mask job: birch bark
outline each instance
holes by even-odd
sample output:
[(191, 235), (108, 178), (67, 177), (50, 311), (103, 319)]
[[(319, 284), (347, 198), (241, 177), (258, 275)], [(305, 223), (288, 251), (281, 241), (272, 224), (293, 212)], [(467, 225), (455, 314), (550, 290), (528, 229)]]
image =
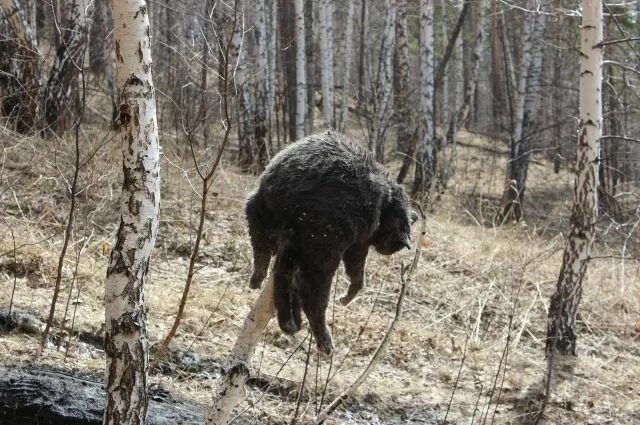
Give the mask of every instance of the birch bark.
[(158, 211), (160, 198), (159, 149), (155, 94), (151, 70), (150, 28), (146, 2), (142, 0), (111, 0), (117, 68), (117, 84), (120, 89), (120, 126), (124, 173), (120, 223), (110, 258), (105, 285), (105, 324), (106, 386), (107, 400), (104, 418), (104, 425), (145, 424), (148, 403), (148, 344), (146, 324), (146, 312), (143, 289), (148, 277), (150, 256), (156, 240), (158, 224)]
[(562, 354), (576, 354), (576, 317), (594, 237), (594, 225), (597, 218), (599, 169), (598, 165), (602, 132), (602, 75), (603, 53), (602, 47), (603, 35), (603, 13), (601, 0), (584, 0), (583, 5), (580, 80), (580, 116), (578, 136), (574, 197), (569, 234), (555, 293), (551, 298), (549, 311), (546, 346), (547, 354), (556, 351)]
[(295, 18), (296, 22), (295, 27), (296, 68), (296, 115), (295, 119), (296, 135), (296, 140), (302, 139), (305, 135), (305, 124), (307, 105), (306, 59), (305, 38), (304, 0), (294, 0)]

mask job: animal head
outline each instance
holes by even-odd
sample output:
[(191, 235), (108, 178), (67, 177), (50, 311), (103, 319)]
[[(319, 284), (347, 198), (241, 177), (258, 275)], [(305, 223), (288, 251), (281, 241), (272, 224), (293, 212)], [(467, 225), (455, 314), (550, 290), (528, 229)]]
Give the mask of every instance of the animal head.
[(409, 209), (409, 199), (401, 186), (393, 185), (391, 189), (391, 195), (389, 201), (383, 204), (380, 216), (380, 224), (373, 238), (372, 244), (377, 251), (384, 255), (390, 255), (404, 248), (411, 249), (411, 225), (418, 219), (418, 215)]

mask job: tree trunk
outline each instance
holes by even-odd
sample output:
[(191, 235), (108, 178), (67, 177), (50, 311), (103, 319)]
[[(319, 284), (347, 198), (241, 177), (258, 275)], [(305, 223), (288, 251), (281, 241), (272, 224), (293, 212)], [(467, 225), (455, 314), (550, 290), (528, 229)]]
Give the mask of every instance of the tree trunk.
[(84, 65), (84, 56), (88, 40), (93, 17), (94, 7), (91, 0), (69, 0), (65, 7), (65, 19), (59, 24), (63, 32), (61, 44), (57, 49), (55, 57), (44, 92), (44, 114), (49, 131), (59, 134), (63, 133), (66, 127), (67, 112), (71, 109), (68, 105), (77, 78)]
[(314, 34), (318, 27), (317, 19), (314, 15), (314, 8), (315, 0), (305, 0), (304, 9), (305, 7), (305, 36), (307, 95), (305, 134), (311, 134), (314, 132), (315, 102), (315, 98), (317, 82), (317, 53), (318, 49)]
[(348, 108), (350, 81), (353, 51), (353, 20), (355, 8), (355, 1), (348, 1), (345, 26), (341, 49), (343, 56), (342, 60), (343, 64), (340, 113), (337, 128), (339, 132), (345, 133), (348, 125)]
[(256, 51), (256, 69), (254, 81), (255, 86), (254, 97), (255, 100), (253, 120), (254, 124), (254, 138), (256, 150), (257, 162), (257, 172), (262, 171), (268, 161), (269, 155), (267, 142), (268, 124), (268, 111), (269, 106), (267, 93), (268, 69), (269, 69), (267, 47), (268, 49), (268, 34), (266, 28), (267, 14), (271, 12), (266, 7), (265, 0), (256, 0), (254, 4), (256, 16), (255, 25), (253, 29), (254, 43)]
[(235, 7), (242, 13), (238, 22), (234, 27), (234, 32), (230, 48), (229, 61), (229, 66), (231, 70), (236, 70), (230, 73), (233, 77), (233, 86), (230, 85), (226, 87), (233, 87), (233, 92), (237, 94), (239, 155), (238, 160), (242, 168), (247, 171), (252, 169), (256, 165), (254, 153), (255, 151), (253, 109), (249, 76), (249, 58), (247, 44), (247, 40), (245, 37), (245, 28), (250, 25), (246, 20), (244, 13), (244, 2), (241, 0), (233, 0), (237, 3), (232, 7)]
[(276, 34), (277, 34), (277, 2), (273, 1), (265, 4), (266, 8), (265, 13), (268, 18), (266, 27), (267, 59), (267, 67), (266, 76), (267, 80), (266, 87), (266, 107), (268, 136), (271, 150), (273, 150), (273, 144), (271, 143), (274, 126), (276, 129), (278, 124), (274, 114), (276, 89), (277, 81), (277, 56), (278, 46)]
[[(476, 29), (474, 45), (471, 58), (469, 73), (469, 80), (465, 81), (461, 86), (464, 90), (461, 103), (456, 112), (451, 116), (446, 135), (446, 145), (449, 150), (448, 160), (446, 164), (441, 164), (440, 169), (441, 174), (439, 178), (440, 182), (445, 189), (450, 179), (455, 175), (457, 156), (457, 137), (459, 129), (463, 127), (467, 122), (474, 94), (476, 90), (480, 66), (484, 28), (486, 0), (482, 0), (475, 4), (476, 10)], [(464, 43), (462, 43), (461, 54), (464, 63)], [(464, 75), (465, 66), (463, 62), (462, 67), (462, 75)]]
[(413, 122), (412, 109), (410, 106), (409, 53), (407, 33), (407, 7), (406, 0), (399, 0), (397, 6), (396, 33), (396, 46), (394, 59), (394, 101), (397, 126), (397, 151), (402, 155), (402, 165), (397, 177), (397, 182), (402, 184), (407, 174), (414, 159), (415, 145), (413, 134)]
[(244, 394), (246, 382), (250, 374), (249, 368), (251, 358), (255, 350), (257, 342), (274, 314), (273, 293), (273, 278), (271, 275), (267, 280), (261, 293), (246, 317), (241, 331), (228, 358), (224, 374), (219, 380), (213, 406), (207, 417), (206, 425), (226, 425), (233, 410)]
[(121, 220), (111, 254), (105, 285), (105, 328), (106, 382), (107, 400), (104, 419), (104, 425), (145, 424), (148, 404), (148, 344), (146, 324), (146, 311), (143, 288), (148, 276), (150, 256), (156, 240), (160, 197), (159, 152), (155, 91), (152, 78), (149, 21), (145, 0), (110, 0), (114, 27), (114, 43), (116, 51), (117, 85), (120, 90), (120, 125), (124, 176), (121, 203)]
[(26, 14), (19, 0), (0, 0), (0, 6), (3, 10), (4, 18), (12, 32), (16, 42), (16, 48), (10, 60), (10, 71), (12, 76), (7, 77), (7, 95), (2, 101), (2, 115), (16, 118), (16, 130), (21, 133), (26, 133), (36, 130), (39, 112), (39, 93), (41, 86), (41, 78), (40, 55), (33, 30), (29, 25)]
[(436, 170), (436, 162), (435, 135), (433, 109), (435, 62), (434, 57), (434, 7), (433, 0), (421, 0), (420, 5), (420, 80), (419, 84), (420, 92), (419, 108), (420, 112), (419, 130), (418, 134), (419, 142), (414, 178), (413, 193), (422, 195), (426, 193), (430, 186)]
[(601, 92), (603, 55), (602, 49), (603, 33), (603, 13), (601, 0), (583, 0), (580, 84), (580, 116), (578, 136), (574, 200), (570, 222), (570, 229), (555, 293), (551, 298), (548, 319), (546, 349), (547, 355), (555, 351), (565, 355), (576, 355), (576, 315), (582, 292), (582, 285), (585, 276), (594, 238), (594, 226), (597, 218), (599, 169), (598, 164), (602, 131), (602, 96)]
[(370, 121), (370, 140), (369, 147), (379, 162), (384, 162), (385, 148), (384, 144), (392, 109), (392, 99), (393, 61), (395, 41), (396, 9), (396, 0), (385, 0), (385, 12), (386, 12), (380, 48), (376, 84), (376, 94), (374, 102), (373, 118)]
[(332, 128), (335, 124), (334, 117), (334, 87), (333, 64), (333, 4), (331, 0), (320, 0), (319, 9), (320, 52), (322, 104), (323, 118), (325, 122), (325, 126)]
[(544, 33), (546, 17), (546, 13), (528, 13), (525, 27), (521, 69), (518, 86), (518, 94), (514, 119), (514, 133), (511, 138), (511, 149), (510, 160), (507, 167), (507, 179), (501, 203), (502, 212), (499, 216), (498, 222), (503, 223), (514, 220), (519, 221), (523, 216), (523, 208), (524, 194), (532, 145), (531, 141), (536, 124), (535, 117), (537, 113), (540, 83), (542, 75), (542, 64), (544, 53), (542, 39)]
[(368, 23), (367, 25), (368, 17), (368, 13), (367, 0), (361, 0), (360, 19), (359, 53), (358, 70), (358, 110), (362, 112), (366, 107), (366, 85), (367, 81), (366, 70), (366, 42), (368, 35)]
[[(279, 16), (280, 42), (280, 51), (282, 51), (283, 81), (284, 92), (283, 113), (283, 129), (286, 116), (288, 135), (290, 140), (296, 140), (296, 129), (295, 125), (296, 113), (296, 62), (296, 52), (294, 47), (295, 39), (295, 17), (294, 8), (292, 2), (296, 0), (288, 0), (283, 6), (278, 8)], [(286, 105), (287, 115), (284, 114), (284, 106)], [(286, 145), (286, 134), (283, 141)]]
[(296, 130), (296, 140), (302, 139), (305, 135), (305, 124), (307, 105), (306, 58), (305, 41), (305, 21), (304, 0), (294, 0), (295, 19), (295, 29), (296, 69), (296, 116), (295, 120)]

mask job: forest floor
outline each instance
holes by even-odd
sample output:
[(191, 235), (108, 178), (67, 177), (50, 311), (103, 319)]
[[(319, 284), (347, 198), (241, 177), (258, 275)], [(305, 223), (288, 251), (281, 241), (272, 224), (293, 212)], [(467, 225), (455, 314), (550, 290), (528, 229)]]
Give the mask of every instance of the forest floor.
[[(572, 175), (565, 169), (554, 175), (552, 162), (535, 157), (530, 169), (524, 222), (496, 227), (492, 223), (503, 186), (507, 146), (485, 137), (464, 133), (458, 156), (458, 172), (448, 191), (434, 200), (427, 217), (427, 231), (418, 270), (407, 292), (403, 314), (386, 356), (353, 399), (333, 415), (336, 424), (448, 423), (453, 424), (532, 424), (543, 402), (547, 364), (544, 354), (547, 308), (558, 277), (572, 197)], [(542, 424), (640, 424), (640, 262), (616, 260), (625, 246), (624, 255), (639, 257), (638, 230), (629, 239), (623, 236), (625, 227), (602, 221), (586, 281), (578, 321), (578, 357), (561, 360), (565, 371), (555, 374)], [(241, 173), (225, 160), (216, 176), (195, 278), (182, 324), (160, 373), (153, 374), (151, 382), (196, 405), (209, 406), (217, 376), (257, 292), (248, 289), (251, 255), (242, 206), (257, 177)], [(400, 286), (400, 266), (411, 262), (412, 252), (406, 251), (388, 258), (372, 253), (367, 267), (367, 284), (358, 299), (346, 308), (331, 302), (329, 312), (336, 350), (332, 359), (317, 359), (313, 347), (309, 355), (306, 329), (290, 339), (272, 322), (260, 343), (251, 370), (273, 381), (273, 386), (253, 385), (239, 411), (238, 423), (286, 424), (293, 418), (299, 388), (308, 362), (308, 370), (298, 423), (307, 423), (363, 370), (393, 317)], [(47, 317), (69, 203), (62, 175), (70, 179), (72, 140), (49, 142), (0, 136), (3, 149), (0, 201), (4, 228), (0, 234), (0, 309), (6, 312), (14, 289), (12, 310), (32, 314), (43, 321)], [(121, 160), (117, 141), (109, 140), (81, 173), (79, 203), (75, 231), (65, 263), (54, 335), (67, 338), (60, 329), (67, 304), (66, 328), (100, 339), (103, 326), (103, 281), (118, 220)], [(185, 148), (177, 150), (175, 141), (163, 140), (161, 221), (146, 290), (149, 336), (153, 350), (172, 324), (183, 289), (199, 206), (199, 185)], [(76, 370), (102, 377), (105, 353), (96, 345), (73, 338), (67, 350), (52, 343), (40, 359), (33, 358), (40, 336), (16, 330), (0, 334), (0, 361), (6, 365), (37, 365)], [(341, 267), (333, 288), (339, 294), (346, 289), (346, 280)], [(109, 138), (96, 134), (92, 147)], [(400, 161), (395, 159), (387, 166), (397, 170)], [(68, 302), (73, 276), (76, 284)]]

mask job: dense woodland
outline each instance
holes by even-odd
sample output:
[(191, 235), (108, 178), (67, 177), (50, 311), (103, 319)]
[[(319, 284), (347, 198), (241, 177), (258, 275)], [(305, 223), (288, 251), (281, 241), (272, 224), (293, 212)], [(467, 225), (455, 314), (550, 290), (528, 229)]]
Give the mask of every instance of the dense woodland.
[[(193, 423), (352, 423), (637, 423), (639, 417), (640, 255), (640, 6), (637, 1), (563, 0), (0, 0), (0, 204), (3, 219), (0, 249), (0, 357), (8, 372), (72, 369), (86, 377), (106, 376), (106, 400), (95, 418), (77, 423), (133, 424), (146, 422), (151, 385), (184, 402)], [(365, 292), (354, 306), (342, 307), (332, 300), (329, 309), (337, 350), (328, 360), (316, 354), (308, 331), (286, 339), (270, 321), (273, 312), (270, 285), (257, 292), (247, 288), (251, 257), (243, 213), (244, 200), (273, 156), (293, 142), (333, 128), (366, 147), (411, 196), (422, 215), (412, 252), (369, 260)], [(0, 424), (13, 412), (0, 380)], [(339, 271), (333, 287), (344, 288), (344, 274)]]

